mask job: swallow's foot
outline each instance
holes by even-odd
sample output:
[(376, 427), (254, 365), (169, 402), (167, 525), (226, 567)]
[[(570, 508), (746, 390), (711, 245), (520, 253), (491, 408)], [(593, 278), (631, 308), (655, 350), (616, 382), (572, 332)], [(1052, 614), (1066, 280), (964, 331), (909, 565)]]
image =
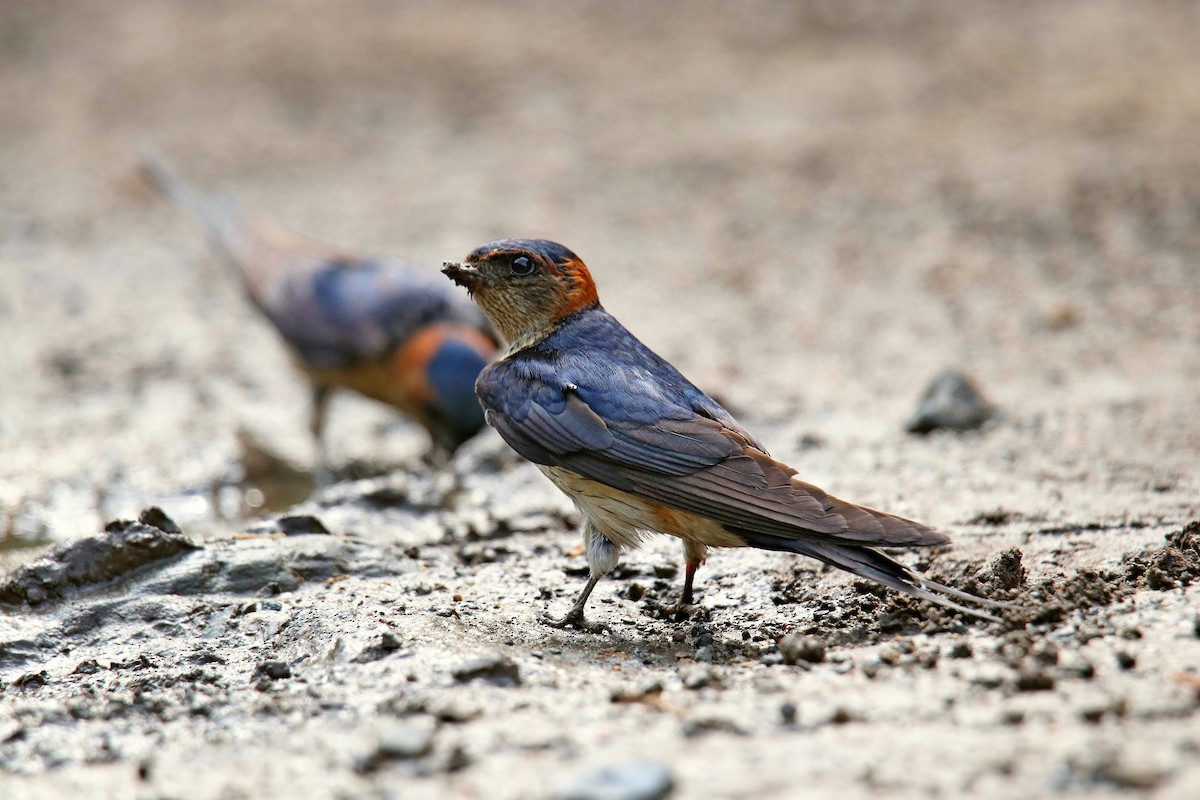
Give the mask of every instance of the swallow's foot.
[(572, 608), (568, 614), (561, 618), (554, 618), (547, 613), (542, 616), (543, 622), (549, 626), (561, 629), (575, 629), (583, 632), (597, 634), (607, 632), (611, 629), (605, 624), (597, 622), (593, 623), (586, 620), (582, 609)]
[(673, 605), (664, 607), (663, 610), (666, 615), (673, 618), (677, 621), (682, 621), (688, 619), (695, 610), (696, 607), (694, 603), (690, 601), (681, 600)]

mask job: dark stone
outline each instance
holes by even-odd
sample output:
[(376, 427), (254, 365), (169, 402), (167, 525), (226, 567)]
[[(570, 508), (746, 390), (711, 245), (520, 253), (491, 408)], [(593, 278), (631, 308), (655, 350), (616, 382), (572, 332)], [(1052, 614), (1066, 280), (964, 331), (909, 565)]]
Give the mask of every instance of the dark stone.
[(138, 521), (169, 534), (183, 534), (182, 529), (160, 508), (156, 506), (152, 506), (143, 510), (138, 517)]
[(1055, 685), (1055, 680), (1053, 676), (1046, 671), (1030, 670), (1019, 673), (1014, 684), (1018, 690), (1024, 692), (1047, 691), (1052, 690)]
[(973, 655), (973, 648), (969, 641), (958, 641), (951, 645), (947, 650), (946, 654), (948, 658), (957, 659), (971, 658)]
[(95, 674), (101, 669), (98, 663), (95, 659), (89, 659), (79, 663), (73, 671), (73, 674)]
[(278, 660), (268, 660), (259, 663), (256, 667), (251, 679), (252, 682), (258, 679), (279, 680), (290, 678), (292, 674), (290, 667), (286, 662)]
[(954, 371), (946, 371), (936, 376), (927, 387), (920, 400), (917, 410), (905, 427), (908, 432), (922, 435), (940, 429), (963, 431), (977, 429), (994, 415), (994, 409), (984, 399), (972, 382), (964, 374)]
[(37, 672), (30, 672), (23, 674), (13, 681), (12, 686), (21, 689), (39, 688), (49, 683), (49, 677), (46, 670), (42, 670)]
[(310, 515), (292, 515), (279, 518), (275, 523), (286, 536), (301, 535), (330, 535), (330, 532), (317, 517)]
[[(0, 602), (11, 604), (25, 603), (35, 605), (64, 598), (73, 590), (104, 583), (126, 576), (148, 565), (164, 562), (182, 554), (200, 548), (180, 533), (173, 533), (144, 523), (124, 520), (109, 522), (104, 533), (86, 537), (59, 545), (46, 556), (16, 569), (0, 586)], [(153, 519), (152, 509), (142, 514)], [(171, 521), (162, 515), (164, 526)]]
[(483, 680), (494, 685), (510, 687), (520, 686), (521, 682), (518, 665), (506, 656), (498, 655), (493, 655), (479, 658), (453, 668), (451, 673), (455, 680), (461, 683), (466, 683), (478, 680)]

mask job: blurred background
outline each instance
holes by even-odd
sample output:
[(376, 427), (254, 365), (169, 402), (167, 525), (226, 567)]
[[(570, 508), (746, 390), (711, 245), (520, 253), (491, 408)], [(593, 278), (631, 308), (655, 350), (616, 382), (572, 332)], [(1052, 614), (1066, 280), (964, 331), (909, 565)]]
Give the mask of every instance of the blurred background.
[[(190, 219), (149, 192), (136, 171), (138, 149), (153, 145), (203, 187), (226, 190), (298, 231), (350, 248), (405, 256), (432, 269), (493, 237), (545, 237), (567, 244), (591, 266), (605, 305), (650, 345), (723, 400), (786, 461), (823, 441), (805, 476), (815, 481), (887, 468), (918, 394), (938, 369), (966, 368), (1006, 413), (1009, 434), (979, 468), (1039, 485), (1048, 473), (1025, 459), (1032, 450), (1053, 457), (1054, 476), (1086, 479), (1097, 458), (1121, 463), (1095, 491), (1168, 493), (1195, 487), (1200, 365), (1200, 6), (1190, 2), (668, 2), (330, 2), (140, 1), (105, 3), (3, 0), (0, 4), (0, 547), (3, 566), (155, 502), (192, 531), (251, 514), (262, 497), (246, 500), (248, 461), (275, 455), (304, 475), (313, 461), (304, 384)], [(338, 397), (329, 432), (335, 458), (388, 466), (410, 462), (424, 447), (421, 431), (369, 401)], [(863, 441), (879, 447), (847, 465), (836, 454)], [(927, 457), (965, 458), (957, 444)]]

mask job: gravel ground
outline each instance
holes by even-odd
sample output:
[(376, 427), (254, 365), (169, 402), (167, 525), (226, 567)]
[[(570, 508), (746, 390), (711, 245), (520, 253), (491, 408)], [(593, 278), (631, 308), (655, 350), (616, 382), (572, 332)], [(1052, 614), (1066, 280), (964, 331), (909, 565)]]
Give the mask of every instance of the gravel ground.
[[(0, 637), (0, 777), (6, 798), (471, 797), (985, 797), (1200, 796), (1200, 392), (1200, 47), (1200, 12), (1185, 3), (752, 3), (204, 2), (131, 1), (113, 4), (0, 2)], [(1021, 603), (1001, 624), (965, 620), (777, 553), (717, 551), (701, 573), (698, 607), (685, 619), (668, 613), (682, 582), (678, 544), (654, 540), (597, 588), (591, 611), (610, 634), (563, 633), (540, 622), (565, 610), (586, 574), (572, 505), (489, 432), (468, 445), (446, 474), (421, 472), (422, 433), (384, 408), (347, 396), (334, 403), (330, 435), (341, 480), (314, 491), (305, 390), (277, 343), (182, 214), (163, 205), (137, 178), (136, 151), (151, 145), (204, 185), (226, 189), (298, 230), (336, 243), (437, 265), (499, 235), (540, 236), (564, 242), (590, 264), (607, 308), (735, 414), (801, 476), (843, 497), (927, 521), (954, 536), (954, 546), (911, 561), (949, 583)], [(998, 413), (974, 433), (905, 433), (925, 386), (944, 368), (968, 373)]]

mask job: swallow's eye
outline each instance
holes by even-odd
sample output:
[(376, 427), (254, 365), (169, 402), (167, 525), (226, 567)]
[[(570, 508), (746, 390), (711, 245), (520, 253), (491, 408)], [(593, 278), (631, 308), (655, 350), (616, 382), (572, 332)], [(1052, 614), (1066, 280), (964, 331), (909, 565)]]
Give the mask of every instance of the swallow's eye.
[(527, 256), (519, 256), (514, 258), (511, 264), (511, 271), (514, 276), (527, 276), (533, 273), (534, 269), (534, 263)]

